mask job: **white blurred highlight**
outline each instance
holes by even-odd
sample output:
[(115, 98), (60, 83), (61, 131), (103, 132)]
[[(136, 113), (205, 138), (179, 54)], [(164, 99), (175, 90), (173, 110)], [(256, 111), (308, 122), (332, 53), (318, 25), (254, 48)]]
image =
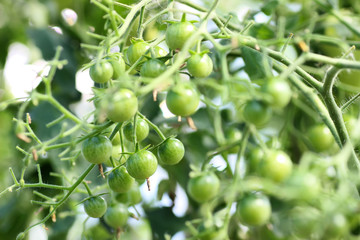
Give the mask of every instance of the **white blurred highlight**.
[(8, 54), (4, 70), (5, 83), (9, 88), (15, 98), (21, 98), (29, 96), (29, 92), (38, 86), (41, 81), (41, 77), (45, 76), (49, 73), (50, 67), (45, 65), (48, 63), (42, 59), (36, 61), (32, 64), (29, 64), (31, 57), (30, 49), (22, 43), (17, 42), (10, 45)]

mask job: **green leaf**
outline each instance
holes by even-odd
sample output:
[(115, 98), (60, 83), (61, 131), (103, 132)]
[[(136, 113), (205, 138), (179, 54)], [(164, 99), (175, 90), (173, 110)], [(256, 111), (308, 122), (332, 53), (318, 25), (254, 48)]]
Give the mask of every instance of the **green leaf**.
[(278, 5), (278, 0), (273, 0), (268, 2), (261, 8), (261, 10), (262, 12), (267, 15), (270, 16), (274, 11)]
[(248, 47), (241, 47), (242, 55), (243, 59), (245, 63), (245, 71), (249, 76), (251, 80), (254, 80), (267, 78), (272, 77), (271, 68), (270, 66), (271, 62), (269, 58), (262, 53), (259, 52)]

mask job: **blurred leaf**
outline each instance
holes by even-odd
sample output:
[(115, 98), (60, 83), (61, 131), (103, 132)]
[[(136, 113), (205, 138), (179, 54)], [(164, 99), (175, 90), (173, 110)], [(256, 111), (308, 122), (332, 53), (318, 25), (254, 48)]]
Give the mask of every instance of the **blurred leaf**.
[(269, 58), (262, 53), (259, 52), (248, 47), (241, 47), (242, 55), (243, 58), (245, 63), (245, 71), (249, 76), (251, 80), (255, 80), (268, 78), (272, 76)]

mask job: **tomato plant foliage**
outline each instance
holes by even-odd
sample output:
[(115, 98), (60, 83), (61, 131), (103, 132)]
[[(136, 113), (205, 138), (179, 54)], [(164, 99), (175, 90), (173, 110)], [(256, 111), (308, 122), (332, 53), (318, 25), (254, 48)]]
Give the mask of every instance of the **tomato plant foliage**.
[[(0, 235), (7, 239), (23, 239), (33, 235), (34, 226), (43, 226), (49, 239), (192, 239), (240, 240), (245, 239), (360, 239), (359, 199), (360, 179), (359, 145), (360, 135), (358, 73), (360, 69), (359, 54), (359, 24), (360, 4), (356, 0), (316, 1), (285, 0), (281, 1), (246, 1), (240, 5), (238, 1), (140, 0), (98, 0), (70, 1), (48, 0), (44, 1), (30, 1), (22, 7), (17, 1), (0, 2), (0, 36), (11, 36), (29, 46), (30, 59), (43, 58), (44, 68), (35, 74), (42, 83), (33, 86), (25, 98), (11, 97), (0, 75), (0, 130), (1, 167), (10, 170), (8, 175), (1, 172), (0, 214)], [(9, 40), (0, 39), (5, 48), (0, 49), (0, 71), (8, 85), (9, 69), (2, 70)], [(8, 13), (19, 12), (19, 17), (9, 23)], [(248, 14), (238, 14), (244, 3), (248, 5)], [(15, 23), (23, 25), (16, 32)], [(90, 80), (87, 93), (83, 87)], [(88, 217), (95, 218), (87, 225)], [(135, 225), (131, 218), (140, 220)]]

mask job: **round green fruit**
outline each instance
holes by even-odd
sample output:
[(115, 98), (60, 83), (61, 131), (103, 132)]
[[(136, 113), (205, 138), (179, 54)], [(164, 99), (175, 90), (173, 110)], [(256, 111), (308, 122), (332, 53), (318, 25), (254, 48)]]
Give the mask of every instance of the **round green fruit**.
[(134, 116), (138, 109), (138, 102), (137, 98), (134, 93), (130, 90), (128, 89), (122, 88), (113, 93), (111, 97), (111, 100), (106, 102), (105, 110), (108, 118), (112, 121), (115, 122), (123, 122), (129, 120)]
[(166, 66), (161, 60), (155, 59), (150, 59), (143, 64), (140, 70), (140, 75), (143, 77), (151, 78), (155, 78), (159, 76), (164, 72), (167, 70)]
[(200, 102), (200, 98), (198, 93), (196, 89), (189, 84), (179, 84), (169, 90), (166, 97), (166, 103), (167, 107), (170, 111), (172, 113), (177, 116), (186, 116), (184, 117), (191, 115), (196, 112), (198, 106)]
[(82, 152), (86, 160), (94, 164), (100, 164), (106, 162), (110, 157), (112, 153), (112, 144), (110, 140), (107, 137), (99, 135), (100, 136), (95, 136), (87, 139), (83, 142), (82, 147)]
[[(143, 140), (148, 136), (149, 132), (149, 126), (147, 122), (143, 119), (141, 118), (137, 118), (136, 121), (136, 140), (139, 142)], [(127, 140), (134, 142), (134, 126), (133, 122), (129, 122), (129, 123), (125, 125), (124, 130), (124, 134)]]
[(113, 192), (123, 193), (129, 191), (133, 185), (135, 181), (134, 178), (131, 177), (126, 170), (127, 169), (123, 166), (122, 166), (117, 169), (113, 170), (108, 176), (108, 184), (111, 190), (115, 191)]
[(137, 152), (130, 156), (126, 162), (126, 167), (128, 172), (133, 178), (140, 179), (146, 179), (148, 178), (155, 173), (158, 163), (156, 158), (154, 154), (149, 151), (145, 150), (141, 150)]
[(188, 22), (184, 21), (186, 22), (181, 22), (175, 23), (167, 27), (165, 38), (167, 44), (169, 48), (174, 50), (177, 49), (181, 49), (187, 40), (196, 32), (196, 28), (192, 23)]
[(211, 59), (208, 55), (209, 54), (196, 54), (192, 56), (187, 60), (187, 68), (190, 74), (195, 77), (199, 78), (203, 78), (208, 77), (211, 73), (213, 69), (213, 63)]
[(108, 208), (104, 216), (105, 223), (109, 225), (111, 227), (116, 229), (124, 226), (125, 225), (126, 225), (129, 215), (129, 213), (126, 205), (119, 203), (115, 205)]
[(95, 82), (98, 83), (105, 83), (109, 81), (112, 78), (114, 70), (113, 69), (112, 64), (106, 61), (100, 61), (91, 66), (89, 71), (91, 79)]
[(190, 179), (188, 183), (187, 188), (188, 192), (192, 199), (199, 203), (203, 203), (212, 199), (218, 194), (220, 187), (220, 181), (216, 174), (212, 172), (206, 172), (199, 176)]
[(95, 197), (91, 197), (84, 202), (84, 209), (88, 216), (95, 218), (99, 218), (103, 216), (105, 213), (107, 209), (107, 204), (105, 200), (102, 197), (98, 196), (93, 196)]
[(270, 119), (272, 114), (272, 110), (271, 109), (265, 102), (256, 100), (251, 100), (245, 104), (243, 111), (243, 116), (245, 120), (249, 123), (253, 124), (258, 127), (260, 127), (266, 124)]
[(271, 216), (271, 205), (269, 199), (264, 195), (257, 193), (253, 193), (244, 196), (238, 204), (237, 211), (239, 217), (241, 222), (245, 225), (250, 226), (260, 226), (266, 224), (269, 220)]
[(184, 156), (185, 152), (184, 146), (181, 141), (175, 138), (168, 138), (159, 146), (158, 151), (158, 158), (160, 163), (166, 165), (174, 165), (180, 162)]
[(291, 174), (292, 172), (293, 164), (290, 158), (285, 152), (278, 150), (269, 150), (265, 155), (261, 166), (261, 170), (262, 176), (263, 176), (276, 182), (281, 182), (288, 178)]
[(323, 124), (319, 124), (321, 125), (317, 125), (310, 128), (307, 134), (309, 140), (311, 144), (315, 151), (319, 152), (323, 152), (328, 150), (332, 147), (334, 143), (334, 139), (331, 132), (327, 126)]

